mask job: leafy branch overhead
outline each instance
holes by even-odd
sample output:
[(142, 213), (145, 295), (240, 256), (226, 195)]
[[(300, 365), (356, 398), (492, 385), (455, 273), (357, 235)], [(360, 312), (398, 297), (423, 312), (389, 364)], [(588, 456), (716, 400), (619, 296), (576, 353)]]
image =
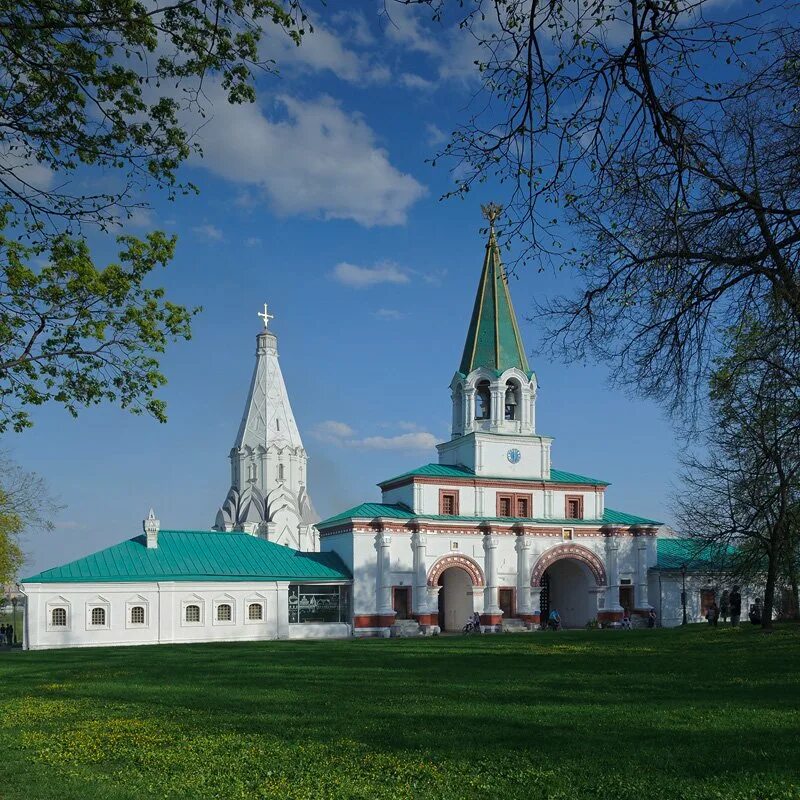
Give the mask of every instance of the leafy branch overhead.
[[(131, 0), (33, 0), (23, 3), (0, 0), (0, 104), (4, 110), (0, 143), (0, 200), (12, 209), (10, 220), (42, 233), (89, 222), (106, 225), (140, 202), (136, 196), (148, 185), (166, 189), (170, 196), (194, 187), (178, 182), (176, 170), (196, 147), (187, 111), (202, 116), (203, 82), (207, 75), (218, 75), (231, 103), (254, 100), (254, 69), (272, 69), (272, 61), (262, 53), (262, 31), (271, 23), (299, 44), (304, 16), (297, 3), (272, 0), (188, 0), (166, 3)], [(70, 177), (80, 166), (117, 172), (123, 180), (111, 190), (86, 191), (71, 186)]]
[[(19, 431), (31, 425), (30, 408), (54, 400), (77, 416), (78, 408), (112, 401), (137, 413), (146, 412), (165, 422), (165, 405), (154, 394), (167, 381), (160, 370), (158, 358), (170, 341), (190, 338), (190, 319), (198, 310), (188, 310), (165, 299), (163, 288), (145, 288), (142, 283), (157, 265), (165, 265), (172, 257), (176, 240), (156, 231), (142, 241), (130, 236), (119, 236), (119, 261), (100, 269), (94, 264), (86, 242), (60, 233), (45, 245), (30, 247), (0, 236), (0, 257), (6, 265), (0, 281), (0, 433), (9, 429)], [(33, 268), (32, 261), (44, 259), (42, 268)]]

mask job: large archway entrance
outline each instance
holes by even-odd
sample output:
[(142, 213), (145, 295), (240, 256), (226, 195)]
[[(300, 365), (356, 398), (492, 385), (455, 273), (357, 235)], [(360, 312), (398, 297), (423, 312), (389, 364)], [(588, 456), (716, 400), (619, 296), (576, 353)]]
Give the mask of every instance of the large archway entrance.
[(582, 627), (597, 616), (597, 594), (606, 584), (606, 575), (602, 559), (587, 547), (571, 543), (558, 545), (544, 552), (534, 565), (531, 576), (531, 587), (539, 588), (541, 619), (545, 623), (551, 609), (557, 609), (564, 627)]
[[(542, 578), (543, 595), (546, 595), (547, 613), (554, 608), (558, 610), (564, 628), (583, 628), (589, 620), (596, 616), (596, 607), (595, 595), (590, 591), (595, 585), (593, 577), (587, 567), (579, 561), (571, 559), (562, 559), (548, 567)], [(542, 615), (546, 610), (542, 608)]]
[(431, 568), (428, 574), (427, 583), (428, 587), (440, 587), (438, 593), (438, 624), (442, 631), (460, 631), (475, 610), (474, 599), (475, 587), (483, 587), (485, 583), (483, 572), (475, 560), (467, 556), (455, 553), (441, 557)]
[(460, 631), (474, 611), (472, 588), (473, 584), (468, 573), (459, 567), (451, 567), (444, 570), (438, 578), (438, 584), (441, 588), (438, 594), (438, 623), (442, 631)]

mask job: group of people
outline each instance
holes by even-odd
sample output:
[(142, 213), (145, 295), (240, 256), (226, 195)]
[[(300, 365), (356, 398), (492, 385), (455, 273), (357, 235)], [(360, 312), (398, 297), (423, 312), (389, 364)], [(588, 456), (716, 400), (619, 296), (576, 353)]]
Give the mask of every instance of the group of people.
[(14, 629), (12, 624), (4, 624), (0, 626), (0, 645), (14, 645)]
[[(623, 614), (621, 624), (622, 629), (631, 630), (633, 626), (630, 609), (626, 608), (623, 608)], [(656, 627), (656, 623), (657, 619), (655, 609), (650, 608), (647, 617), (647, 627), (652, 629)]]
[[(741, 614), (741, 595), (739, 586), (734, 586), (732, 590), (724, 590), (720, 597), (719, 606), (714, 598), (711, 605), (707, 608), (705, 616), (709, 624), (716, 627), (721, 617), (723, 623), (727, 623), (729, 616), (731, 627), (737, 627), (739, 623)], [(758, 622), (753, 624), (761, 624), (760, 598), (756, 598), (755, 607), (758, 607)], [(749, 617), (753, 623), (753, 610), (752, 608)]]

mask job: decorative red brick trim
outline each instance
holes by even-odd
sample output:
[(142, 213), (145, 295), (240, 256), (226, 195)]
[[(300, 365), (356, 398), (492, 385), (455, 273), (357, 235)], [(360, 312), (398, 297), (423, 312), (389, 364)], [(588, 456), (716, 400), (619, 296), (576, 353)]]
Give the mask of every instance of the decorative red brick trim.
[(602, 623), (617, 622), (621, 622), (623, 615), (623, 611), (598, 611), (597, 616), (598, 621)]
[(531, 624), (538, 625), (540, 621), (540, 614), (522, 614), (519, 618), (525, 622)]
[(421, 625), (438, 625), (438, 614), (414, 614), (414, 619)]
[(485, 586), (484, 576), (481, 568), (475, 560), (467, 556), (459, 554), (452, 554), (441, 557), (431, 568), (428, 574), (427, 581), (427, 585), (433, 587), (438, 585), (438, 579), (445, 570), (452, 567), (457, 567), (467, 572), (474, 586)]
[(386, 615), (378, 615), (377, 619), (378, 621), (378, 627), (390, 627), (394, 624), (395, 620), (395, 614), (388, 614)]
[(482, 625), (497, 625), (501, 624), (502, 620), (502, 614), (480, 614), (480, 620)]
[(444, 509), (444, 500), (446, 496), (453, 498), (453, 508), (452, 515), (458, 516), (460, 512), (459, 507), (460, 493), (458, 489), (451, 489), (439, 488), (439, 514), (444, 515), (447, 513)]
[(569, 558), (580, 561), (588, 566), (592, 573), (598, 586), (606, 586), (606, 575), (603, 563), (599, 556), (584, 546), (570, 542), (559, 545), (544, 552), (536, 562), (533, 568), (531, 578), (531, 586), (536, 587), (540, 586), (542, 576), (547, 568), (556, 561)]
[[(564, 518), (570, 520), (580, 520), (584, 518), (584, 499), (583, 495), (566, 495), (565, 499)], [(572, 516), (569, 512), (571, 502), (578, 502), (578, 516)]]
[(379, 627), (379, 622), (378, 624), (379, 617), (376, 615), (355, 615), (353, 619), (355, 628), (370, 628)]

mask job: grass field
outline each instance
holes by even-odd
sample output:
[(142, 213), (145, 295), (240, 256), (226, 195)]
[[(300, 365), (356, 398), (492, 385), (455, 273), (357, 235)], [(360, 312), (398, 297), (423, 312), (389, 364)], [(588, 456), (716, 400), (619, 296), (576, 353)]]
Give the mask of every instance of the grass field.
[(800, 798), (800, 629), (787, 627), (767, 637), (750, 628), (593, 632), (427, 639), (201, 645), (10, 653), (0, 659), (0, 749), (4, 776), (14, 775), (13, 786), (0, 779), (0, 796), (6, 799), (71, 800), (169, 798), (478, 798), (721, 798)]

